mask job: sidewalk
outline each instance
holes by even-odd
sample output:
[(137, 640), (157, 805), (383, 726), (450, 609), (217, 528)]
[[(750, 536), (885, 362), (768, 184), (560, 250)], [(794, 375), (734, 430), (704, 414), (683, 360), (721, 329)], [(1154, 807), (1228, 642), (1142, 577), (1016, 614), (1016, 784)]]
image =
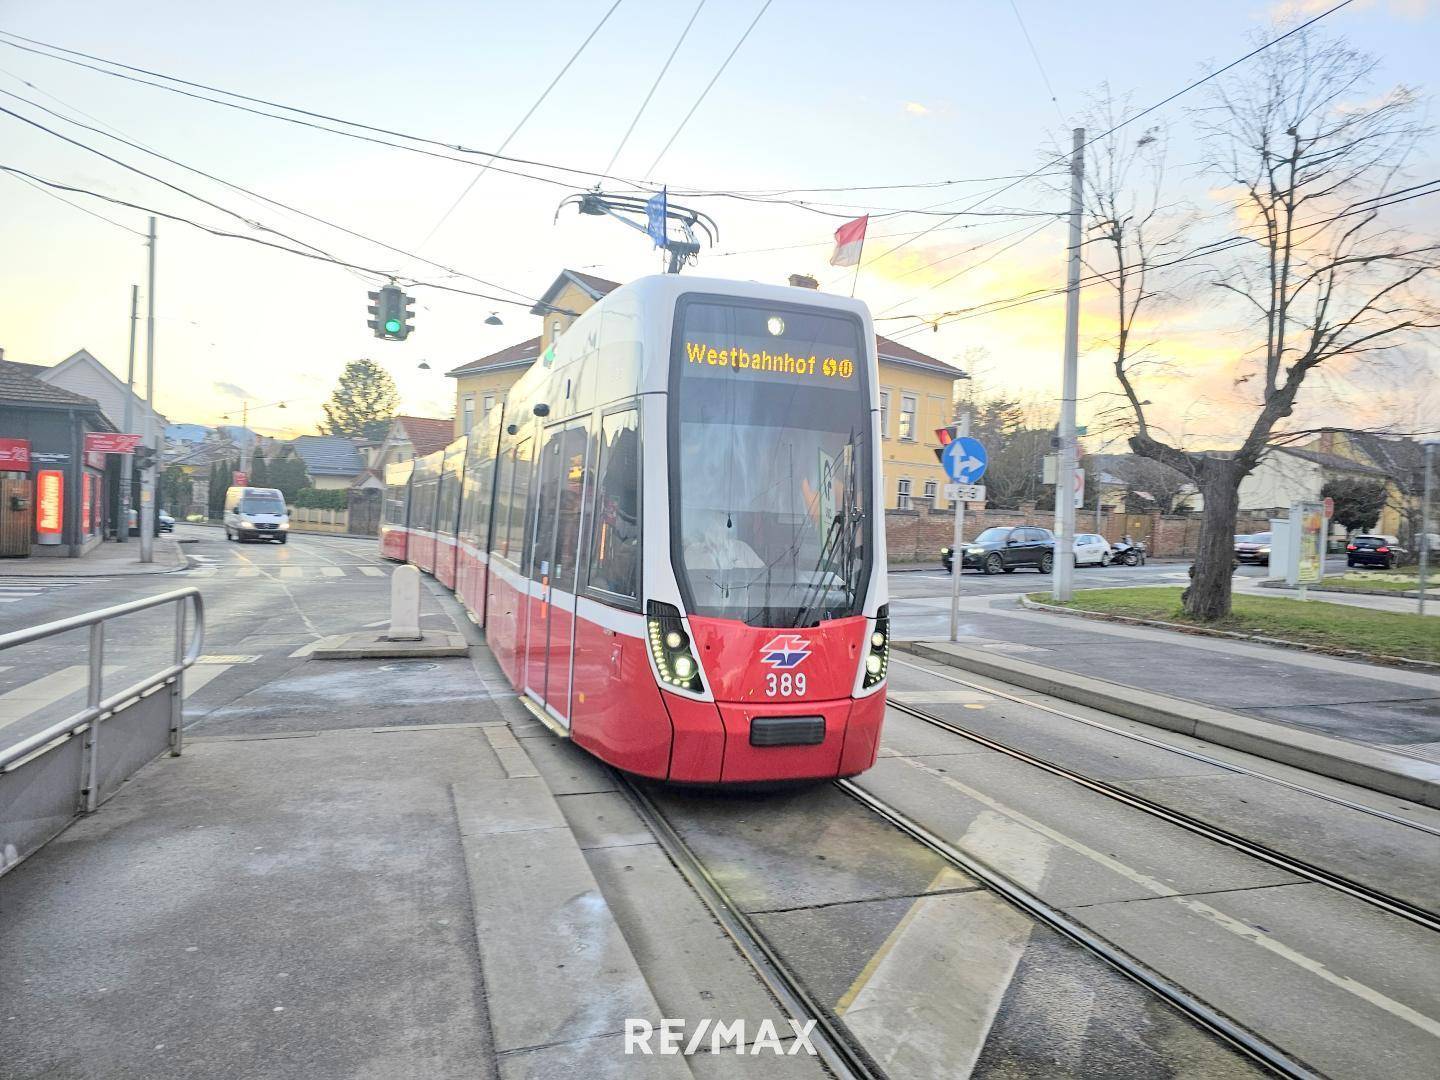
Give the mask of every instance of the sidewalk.
[(146, 564), (139, 561), (140, 537), (131, 537), (124, 543), (105, 540), (82, 557), (31, 557), (0, 560), (0, 578), (21, 577), (45, 578), (66, 577), (99, 577), (162, 574), (187, 569), (188, 561), (177, 540), (172, 536), (157, 536), (154, 541), (154, 562)]
[[(972, 597), (963, 601), (959, 643), (963, 652), (1016, 661), (1181, 699), (1311, 732), (1440, 762), (1440, 676), (1246, 643), (1019, 609), (1017, 598)], [(897, 640), (935, 641), (948, 645), (948, 599), (895, 601), (891, 607)]]

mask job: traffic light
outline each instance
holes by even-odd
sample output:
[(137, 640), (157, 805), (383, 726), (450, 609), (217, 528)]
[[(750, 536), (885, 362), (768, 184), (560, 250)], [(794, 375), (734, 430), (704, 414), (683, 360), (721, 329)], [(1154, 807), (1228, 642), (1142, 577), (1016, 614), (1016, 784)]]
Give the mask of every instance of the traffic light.
[(152, 447), (140, 445), (133, 450), (133, 470), (137, 473), (143, 472), (154, 467), (156, 460), (156, 450)]
[(371, 317), (367, 324), (377, 338), (392, 340), (405, 340), (414, 329), (410, 322), (414, 314), (410, 307), (415, 302), (397, 286), (388, 285), (367, 294), (371, 302), (368, 310)]

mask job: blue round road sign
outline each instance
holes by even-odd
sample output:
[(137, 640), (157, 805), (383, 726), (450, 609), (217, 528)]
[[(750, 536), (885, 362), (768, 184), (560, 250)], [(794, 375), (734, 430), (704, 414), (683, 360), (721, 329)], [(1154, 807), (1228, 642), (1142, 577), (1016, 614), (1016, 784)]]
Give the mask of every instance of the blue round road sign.
[(945, 447), (942, 456), (942, 462), (948, 477), (954, 482), (964, 484), (975, 484), (985, 473), (988, 461), (988, 456), (982, 444), (976, 439), (965, 437), (954, 440)]

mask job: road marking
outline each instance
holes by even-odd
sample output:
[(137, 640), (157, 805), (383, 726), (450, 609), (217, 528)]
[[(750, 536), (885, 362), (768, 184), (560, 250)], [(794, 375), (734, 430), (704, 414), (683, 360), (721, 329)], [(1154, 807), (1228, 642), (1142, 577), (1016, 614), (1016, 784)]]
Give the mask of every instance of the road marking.
[(195, 665), (228, 665), (252, 663), (260, 659), (260, 655), (224, 654), (209, 654), (200, 656), (195, 660)]
[(307, 656), (311, 654), (319, 644), (319, 640), (304, 644), (288, 654), (288, 658), (299, 658)]
[[(36, 679), (24, 685), (0, 695), (0, 728), (6, 727), (48, 707), (70, 695), (87, 689), (88, 665), (71, 665)], [(106, 677), (122, 669), (121, 665), (107, 665), (104, 670)]]
[(325, 566), (320, 568), (321, 575), (325, 577), (339, 577), (344, 576), (344, 569), (338, 566)]
[(226, 664), (208, 665), (198, 670), (193, 668), (186, 672), (184, 679), (185, 696), (189, 697), (229, 670), (234, 665)]
[(303, 568), (296, 566), (285, 566), (280, 569), (279, 576), (283, 579), (294, 579), (303, 577)]
[(376, 567), (368, 566), (361, 566), (357, 568), (362, 575), (373, 577), (384, 577), (384, 571)]
[(1262, 948), (1327, 982), (1396, 1017), (1410, 1023), (1433, 1037), (1440, 1037), (1440, 1022), (1352, 978), (1330, 970), (1325, 964), (1312, 958), (1202, 901), (1176, 893), (1172, 887), (1074, 839), (958, 780), (914, 759), (902, 758), (903, 763), (921, 771), (1017, 823), (1148, 890), (1158, 898), (1173, 902), (1238, 937)]
[(254, 566), (246, 566), (239, 569), (236, 573), (236, 577), (254, 577), (259, 576), (261, 572), (259, 568)]
[[(835, 1009), (885, 1072), (892, 1075), (941, 1078), (970, 1076), (1029, 942), (1033, 921), (987, 892), (974, 889), (919, 897)], [(954, 884), (974, 884), (969, 879), (947, 868)]]

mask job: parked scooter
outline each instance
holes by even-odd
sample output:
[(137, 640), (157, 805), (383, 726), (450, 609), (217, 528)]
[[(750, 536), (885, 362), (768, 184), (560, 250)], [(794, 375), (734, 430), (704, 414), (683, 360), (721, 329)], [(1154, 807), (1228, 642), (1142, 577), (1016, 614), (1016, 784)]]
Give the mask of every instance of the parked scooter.
[(1110, 560), (1112, 565), (1131, 566), (1144, 565), (1147, 555), (1147, 549), (1143, 541), (1133, 541), (1128, 534), (1112, 545)]

